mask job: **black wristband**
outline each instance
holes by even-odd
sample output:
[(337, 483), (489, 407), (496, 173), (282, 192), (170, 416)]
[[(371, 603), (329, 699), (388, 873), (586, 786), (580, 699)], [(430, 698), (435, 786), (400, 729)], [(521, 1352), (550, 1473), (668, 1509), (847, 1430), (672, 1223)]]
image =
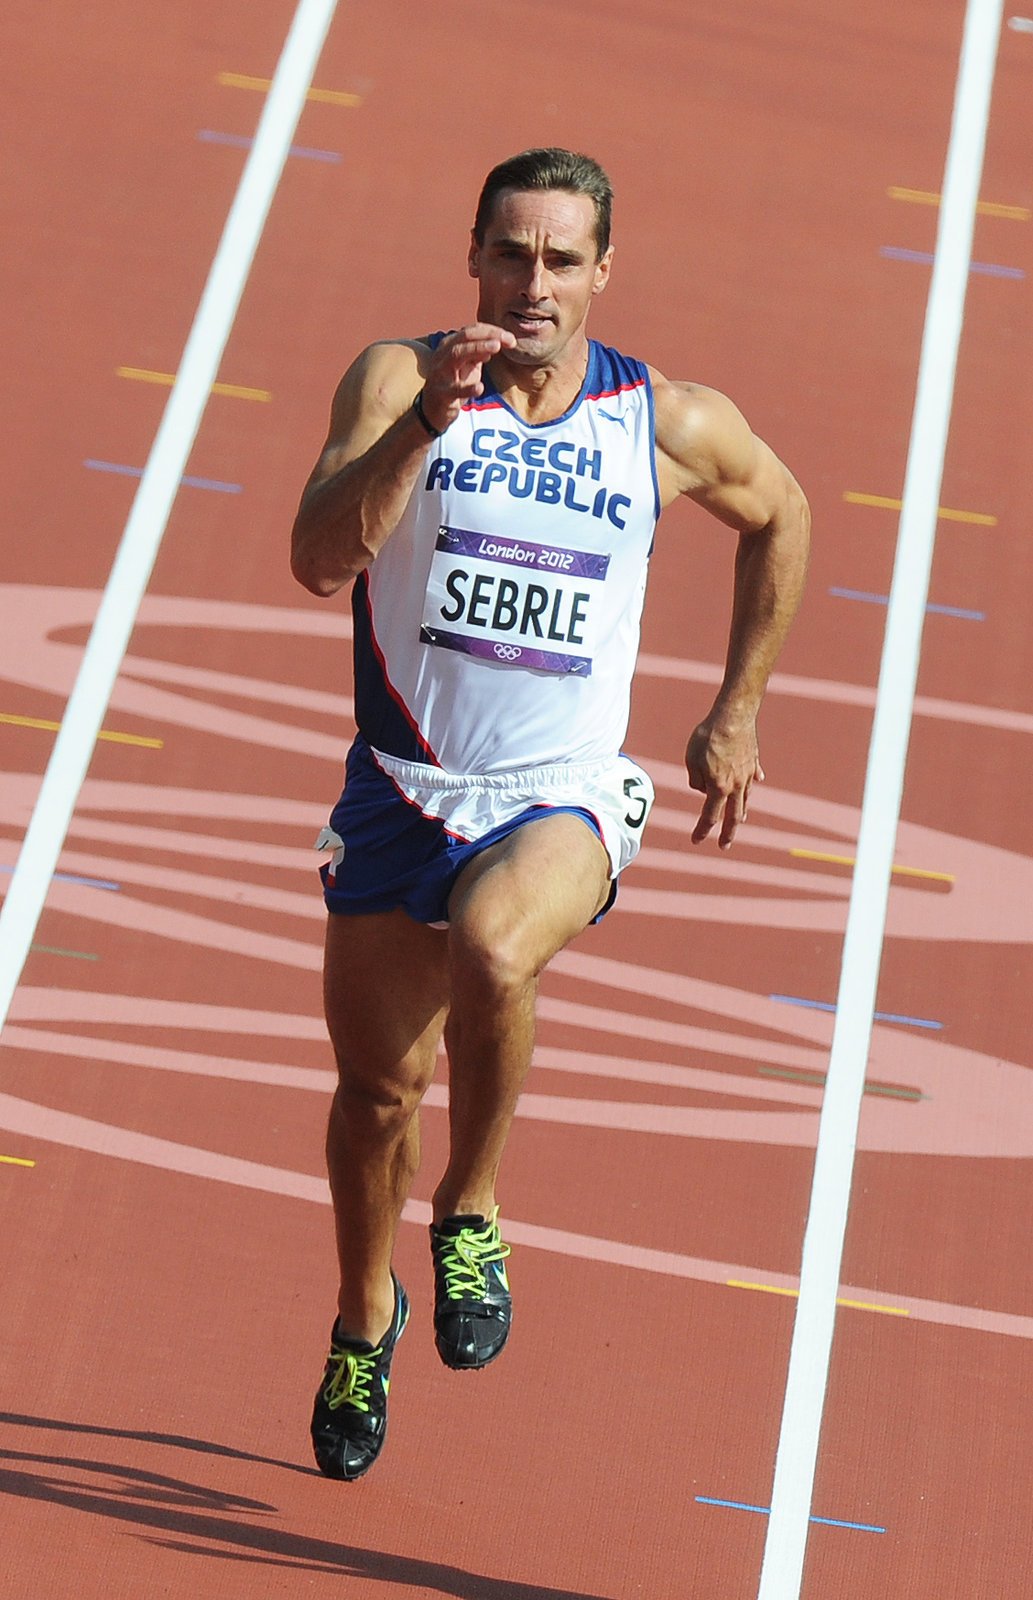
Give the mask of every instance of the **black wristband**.
[(428, 435), (432, 440), (441, 437), (441, 431), (434, 428), (426, 416), (423, 405), (423, 388), (416, 393), (412, 407), (413, 412)]

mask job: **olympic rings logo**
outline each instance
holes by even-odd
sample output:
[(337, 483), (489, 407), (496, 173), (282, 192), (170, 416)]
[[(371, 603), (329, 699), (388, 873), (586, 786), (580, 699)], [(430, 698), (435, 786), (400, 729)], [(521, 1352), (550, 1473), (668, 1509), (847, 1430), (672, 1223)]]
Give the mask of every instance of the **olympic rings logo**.
[(508, 644), (496, 643), (494, 646), (494, 652), (499, 659), (511, 662), (516, 660), (523, 654), (522, 649)]

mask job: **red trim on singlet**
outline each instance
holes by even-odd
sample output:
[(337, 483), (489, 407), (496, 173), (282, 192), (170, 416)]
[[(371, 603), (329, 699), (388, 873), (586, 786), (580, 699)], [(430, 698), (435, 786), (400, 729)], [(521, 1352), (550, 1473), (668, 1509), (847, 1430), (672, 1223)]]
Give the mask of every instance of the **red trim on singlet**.
[(585, 395), (583, 400), (592, 401), (616, 397), (622, 393), (631, 391), (644, 386), (646, 382), (646, 378), (641, 378), (633, 383), (623, 384), (618, 387), (597, 393)]

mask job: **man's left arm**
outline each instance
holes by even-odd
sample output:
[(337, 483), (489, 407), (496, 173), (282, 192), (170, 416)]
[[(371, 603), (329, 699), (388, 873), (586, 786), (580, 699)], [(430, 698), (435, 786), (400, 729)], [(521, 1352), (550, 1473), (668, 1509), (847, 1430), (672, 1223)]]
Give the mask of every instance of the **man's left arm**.
[(770, 674), (800, 602), (807, 565), (811, 514), (797, 481), (769, 447), (751, 431), (741, 414), (724, 395), (698, 386), (670, 383), (656, 375), (657, 462), (663, 503), (685, 494), (739, 533), (734, 569), (732, 615), (724, 676), (713, 706), (689, 738), (685, 759), (691, 787), (706, 796), (692, 839), (697, 844), (718, 827), (720, 848), (729, 848), (746, 813), (752, 783), (763, 780), (755, 723)]

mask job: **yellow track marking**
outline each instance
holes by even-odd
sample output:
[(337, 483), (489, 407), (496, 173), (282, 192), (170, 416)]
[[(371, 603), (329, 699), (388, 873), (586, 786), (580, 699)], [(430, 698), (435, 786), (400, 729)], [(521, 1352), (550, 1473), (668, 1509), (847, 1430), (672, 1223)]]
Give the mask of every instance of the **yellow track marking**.
[[(940, 507), (937, 514), (941, 519), (986, 526), (997, 526), (998, 519), (991, 515)], [(848, 503), (888, 509), (902, 509), (902, 500), (894, 498), (853, 492), (844, 492), (843, 499)]]
[[(306, 96), (307, 100), (347, 107), (356, 107), (362, 104), (362, 96), (352, 93), (326, 89), (310, 88)], [(272, 80), (229, 72), (219, 72), (217, 76), (217, 82), (224, 86), (260, 91), (269, 91)]]
[[(227, 396), (261, 402), (269, 402), (272, 398), (271, 393), (266, 390), (216, 382), (212, 387), (212, 393)], [(118, 367), (115, 374), (123, 378), (171, 387), (175, 381), (175, 374), (154, 371), (129, 367)]]
[[(1013, 220), (1028, 221), (1033, 213), (1026, 207), (979, 201), (976, 210), (981, 214)], [(911, 203), (939, 206), (942, 197), (937, 193), (892, 186), (887, 189), (887, 194), (894, 199)]]
[[(160, 739), (102, 730), (98, 735), (99, 740), (156, 749), (163, 749), (164, 741)], [(0, 723), (46, 731), (58, 732), (61, 726), (59, 722), (0, 713)]]
[(799, 1290), (747, 1281), (735, 1280), (726, 1280), (726, 1286), (747, 1290), (751, 1290), (790, 1297), (798, 1297)]
[[(856, 866), (856, 857), (846, 856), (794, 847), (789, 852), (791, 856), (799, 858), (847, 866)], [(952, 883), (956, 881), (956, 875), (924, 869), (895, 865), (891, 868), (893, 874)]]
[(70, 950), (59, 947), (54, 947), (33, 943), (30, 947), (30, 952), (45, 953), (65, 957), (95, 961), (99, 960), (98, 954)]
[[(837, 1298), (836, 1305), (866, 1310), (882, 1314), (906, 1317), (910, 1315), (909, 1309), (859, 1301), (845, 1298)], [(726, 1280), (727, 1286), (797, 1298), (800, 1290), (740, 1280)]]
[(36, 1165), (36, 1161), (0, 1155), (0, 1164), (6, 1164), (28, 1168), (34, 1168)]
[(882, 1314), (906, 1317), (910, 1315), (909, 1308), (895, 1307), (872, 1303), (863, 1302), (845, 1298), (838, 1298), (836, 1304), (853, 1308), (867, 1310)]
[[(760, 1075), (784, 1079), (822, 1088), (827, 1086), (827, 1074), (793, 1071), (761, 1065), (756, 1069)], [(863, 1087), (865, 1093), (903, 1099), (914, 1102), (928, 1098), (919, 1091), (903, 1087), (866, 1080)]]

